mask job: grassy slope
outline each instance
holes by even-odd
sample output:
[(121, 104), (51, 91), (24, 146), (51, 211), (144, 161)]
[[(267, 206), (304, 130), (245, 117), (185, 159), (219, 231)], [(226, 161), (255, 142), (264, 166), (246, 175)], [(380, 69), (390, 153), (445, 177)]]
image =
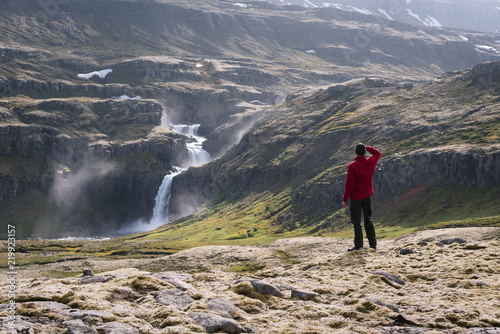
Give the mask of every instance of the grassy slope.
[[(233, 243), (235, 239), (243, 243), (268, 242), (269, 238), (308, 235), (350, 236), (352, 231), (338, 231), (348, 226), (346, 211), (329, 203), (323, 206), (319, 203), (311, 210), (302, 210), (301, 205), (293, 200), (293, 194), (301, 184), (326, 185), (343, 182), (345, 166), (352, 158), (349, 153), (352, 142), (363, 141), (383, 149), (384, 158), (395, 153), (402, 154), (424, 147), (438, 147), (446, 145), (491, 145), (500, 143), (500, 106), (497, 93), (473, 82), (466, 82), (456, 76), (450, 76), (430, 85), (417, 87), (412, 91), (363, 90), (356, 92), (347, 106), (338, 105), (338, 100), (324, 92), (293, 101), (249, 135), (258, 137), (258, 144), (246, 147), (244, 152), (223, 166), (234, 172), (243, 170), (247, 172), (289, 164), (296, 173), (291, 182), (276, 183), (275, 179), (254, 180), (257, 186), (247, 185), (239, 189), (237, 185), (223, 190), (211, 205), (192, 216), (183, 219), (171, 226), (159, 229), (140, 238), (144, 240), (162, 240), (179, 244), (194, 245), (214, 243)], [(485, 189), (436, 185), (432, 187), (413, 190), (396, 198), (374, 198), (379, 209), (375, 212), (380, 237), (396, 237), (420, 228), (446, 225), (461, 226), (499, 225), (500, 219), (498, 188)], [(330, 145), (327, 154), (322, 154), (322, 136), (341, 131), (351, 140)], [(463, 117), (467, 112), (485, 105), (489, 106), (470, 117)], [(282, 217), (288, 215), (294, 218), (284, 225)], [(374, 132), (366, 129), (376, 123)], [(321, 215), (315, 214), (323, 210), (328, 211)], [(302, 215), (293, 214), (301, 210)]]

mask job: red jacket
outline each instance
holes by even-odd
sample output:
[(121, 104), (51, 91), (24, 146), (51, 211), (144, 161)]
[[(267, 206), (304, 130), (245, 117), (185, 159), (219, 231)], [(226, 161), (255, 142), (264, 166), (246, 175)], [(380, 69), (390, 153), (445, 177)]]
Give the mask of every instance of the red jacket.
[(381, 156), (381, 152), (373, 147), (366, 146), (366, 150), (373, 155), (368, 159), (364, 156), (357, 156), (353, 162), (348, 166), (346, 183), (343, 198), (343, 202), (347, 202), (348, 199), (355, 200), (360, 200), (368, 197), (374, 194), (373, 185), (373, 176), (376, 165)]

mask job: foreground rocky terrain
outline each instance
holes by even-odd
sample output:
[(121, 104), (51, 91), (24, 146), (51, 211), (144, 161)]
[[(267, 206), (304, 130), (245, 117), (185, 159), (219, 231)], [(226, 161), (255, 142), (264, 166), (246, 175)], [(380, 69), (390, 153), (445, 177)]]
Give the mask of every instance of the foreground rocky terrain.
[[(17, 321), (13, 328), (7, 324), (7, 304), (0, 306), (4, 333), (206, 333), (222, 332), (231, 333), (450, 333), (488, 334), (500, 333), (499, 276), (500, 228), (467, 228), (426, 231), (410, 234), (394, 240), (381, 240), (377, 252), (366, 249), (346, 253), (352, 239), (305, 238), (285, 239), (259, 246), (210, 246), (195, 248), (164, 257), (116, 260), (110, 261), (91, 258), (17, 268)], [(2, 284), (2, 301), (6, 302), (7, 286)], [(54, 278), (54, 273), (65, 273), (67, 278)], [(2, 273), (1, 279), (4, 283), (7, 279)], [(95, 275), (91, 276), (88, 269), (92, 269)]]

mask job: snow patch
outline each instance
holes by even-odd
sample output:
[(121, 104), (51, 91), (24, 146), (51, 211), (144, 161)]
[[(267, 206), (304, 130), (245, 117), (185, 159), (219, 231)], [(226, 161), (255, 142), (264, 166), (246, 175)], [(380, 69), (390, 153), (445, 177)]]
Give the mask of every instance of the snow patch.
[(118, 97), (113, 97), (113, 99), (124, 101), (122, 100), (137, 100), (142, 99), (142, 97), (138, 95), (134, 97), (133, 98), (128, 96), (129, 95), (122, 95)]
[(314, 54), (317, 52), (314, 50), (306, 50), (306, 53), (310, 54)]
[(465, 41), (468, 41), (468, 38), (462, 35), (459, 35), (460, 38)]
[(417, 19), (418, 20), (423, 24), (427, 26), (431, 26), (440, 27), (442, 26), (438, 20), (434, 18), (429, 15), (427, 15), (427, 17), (425, 20), (421, 19), (419, 15), (415, 13), (413, 13), (411, 9), (406, 9), (409, 15)]
[(346, 6), (350, 8), (351, 8), (358, 12), (363, 14), (368, 15), (372, 14), (369, 10), (365, 9), (366, 8), (360, 9), (359, 8), (349, 5)]
[(421, 22), (421, 23), (425, 23), (424, 22), (420, 17), (420, 16), (414, 13), (413, 13), (411, 9), (406, 9), (409, 15), (415, 18)]
[(323, 6), (326, 7), (331, 7), (342, 10), (342, 6), (341, 4), (331, 3), (323, 3)]
[(307, 0), (304, 0), (304, 3), (306, 4), (306, 8), (308, 3), (310, 5), (314, 8), (317, 8), (318, 6), (311, 2)]
[(480, 49), (484, 49), (489, 51), (493, 51), (497, 53), (500, 53), (499, 51), (498, 51), (494, 48), (490, 46), (486, 45), (476, 45), (475, 44), (476, 48)]
[(97, 76), (103, 79), (110, 73), (114, 70), (111, 69), (104, 69), (106, 70), (96, 71), (84, 74), (78, 74), (78, 78), (79, 77), (87, 79), (90, 79), (95, 76)]
[(442, 27), (442, 26), (439, 21), (435, 18), (428, 15), (428, 18), (424, 21), (427, 22), (427, 25), (437, 27)]
[(196, 68), (200, 68), (204, 66), (203, 64), (197, 63), (195, 66)]
[(387, 13), (388, 12), (384, 10), (380, 8), (378, 9), (379, 11), (380, 12), (386, 16), (389, 20), (393, 20), (393, 18)]
[(235, 6), (238, 6), (243, 8), (247, 8), (248, 6), (248, 4), (240, 3), (234, 3)]

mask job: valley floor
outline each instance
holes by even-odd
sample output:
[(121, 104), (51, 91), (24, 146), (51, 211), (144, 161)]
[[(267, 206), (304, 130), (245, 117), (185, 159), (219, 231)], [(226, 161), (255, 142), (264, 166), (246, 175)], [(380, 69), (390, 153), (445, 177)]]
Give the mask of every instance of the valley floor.
[[(91, 258), (17, 268), (17, 319), (15, 328), (19, 334), (25, 330), (30, 333), (171, 333), (235, 332), (278, 333), (500, 333), (500, 241), (500, 228), (465, 228), (427, 231), (414, 233), (392, 240), (381, 240), (377, 252), (366, 249), (348, 253), (352, 240), (314, 237), (279, 240), (270, 244), (254, 246), (209, 246), (193, 248), (165, 257), (106, 261)], [(8, 277), (4, 269), (0, 278), (2, 282), (0, 311), (4, 332), (8, 329)], [(95, 276), (54, 278), (54, 273), (75, 272), (83, 273), (83, 269), (93, 269)]]

